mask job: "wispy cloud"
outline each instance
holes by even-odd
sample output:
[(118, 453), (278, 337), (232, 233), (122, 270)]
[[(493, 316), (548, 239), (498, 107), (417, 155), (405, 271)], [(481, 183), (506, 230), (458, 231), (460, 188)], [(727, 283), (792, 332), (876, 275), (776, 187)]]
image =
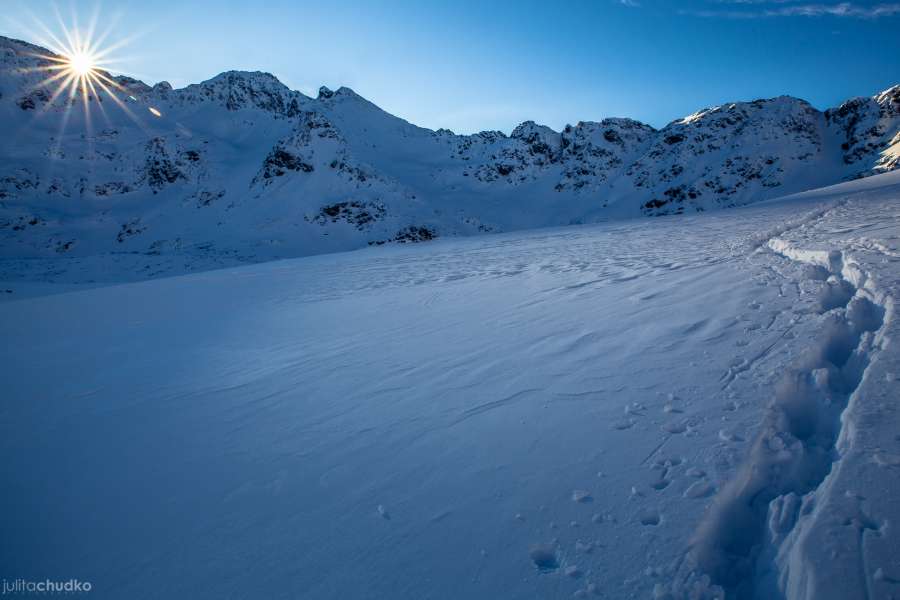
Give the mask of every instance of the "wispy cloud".
[(641, 6), (638, 0), (618, 0), (618, 3), (624, 6), (632, 8), (637, 8)]
[(845, 2), (834, 5), (816, 4), (806, 4), (785, 6), (767, 11), (774, 16), (818, 16), (827, 15), (863, 18), (875, 18), (900, 14), (900, 3), (880, 4), (869, 7), (860, 6), (855, 4)]
[[(871, 19), (900, 15), (900, 3), (882, 3), (866, 6), (851, 2), (829, 3), (802, 3), (795, 0), (712, 0), (717, 5), (735, 5), (732, 9), (681, 10), (680, 13), (699, 17), (743, 19), (785, 17), (821, 17), (826, 16)], [(737, 5), (743, 7), (738, 10)]]

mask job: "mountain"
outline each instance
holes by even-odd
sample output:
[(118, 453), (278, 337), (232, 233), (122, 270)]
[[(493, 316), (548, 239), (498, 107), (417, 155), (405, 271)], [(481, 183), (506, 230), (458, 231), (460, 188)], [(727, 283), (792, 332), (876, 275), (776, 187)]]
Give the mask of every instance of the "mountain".
[(804, 101), (789, 97), (735, 103), (702, 110), (659, 129), (630, 119), (613, 118), (567, 126), (558, 132), (529, 120), (507, 135), (494, 130), (466, 136), (418, 127), (387, 113), (348, 88), (321, 89), (316, 99), (291, 90), (268, 73), (231, 71), (179, 90), (164, 82), (151, 86), (130, 77), (105, 75), (116, 81), (118, 101), (97, 89), (54, 95), (55, 84), (41, 85), (49, 51), (20, 41), (0, 37), (0, 122), (6, 134), (0, 143), (0, 280), (12, 280), (37, 271), (74, 282), (113, 277), (142, 278), (239, 263), (348, 250), (374, 245), (634, 217), (688, 213), (735, 206), (895, 169), (900, 165), (900, 86), (821, 112)]

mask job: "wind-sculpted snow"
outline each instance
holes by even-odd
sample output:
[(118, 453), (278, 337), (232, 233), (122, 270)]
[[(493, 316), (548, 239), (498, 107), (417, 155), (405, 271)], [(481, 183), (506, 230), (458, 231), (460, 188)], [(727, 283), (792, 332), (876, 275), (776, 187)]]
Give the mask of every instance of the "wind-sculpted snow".
[[(315, 99), (289, 89), (268, 72), (230, 71), (177, 90), (165, 81), (152, 85), (117, 74), (119, 104), (103, 93), (54, 94), (53, 85), (42, 85), (45, 49), (0, 37), (0, 121), (6, 134), (0, 142), (0, 278), (13, 279), (22, 269), (22, 256), (45, 262), (59, 257), (52, 282), (77, 282), (78, 264), (107, 261), (106, 279), (131, 279), (134, 273), (115, 273), (123, 253), (134, 253), (144, 274), (171, 275), (223, 264), (231, 265), (355, 249), (386, 243), (416, 241), (637, 217), (692, 213), (737, 206), (897, 168), (900, 164), (898, 87), (869, 98), (858, 98), (823, 113), (801, 100), (785, 97), (711, 107), (658, 129), (624, 117), (580, 122), (557, 131), (527, 120), (507, 135), (494, 130), (466, 136), (418, 127), (389, 114), (346, 87), (321, 90)], [(383, 207), (364, 228), (352, 219), (321, 220), (318, 215), (339, 204)], [(428, 231), (428, 236), (410, 236), (409, 231)]]
[[(97, 598), (220, 597), (311, 598), (746, 598), (826, 600), (896, 596), (900, 449), (896, 405), (900, 368), (893, 300), (900, 291), (900, 173), (889, 173), (773, 202), (726, 211), (371, 248), (51, 295), (34, 288), (31, 298), (0, 304), (3, 434), (0, 438), (0, 474), (9, 492), (0, 499), (0, 561), (4, 574), (30, 579), (68, 572), (91, 582)], [(380, 213), (376, 204), (329, 204), (309, 225), (335, 219), (353, 227)], [(145, 257), (120, 253), (123, 273)], [(71, 269), (94, 269), (85, 257)], [(316, 175), (292, 171), (279, 179)]]

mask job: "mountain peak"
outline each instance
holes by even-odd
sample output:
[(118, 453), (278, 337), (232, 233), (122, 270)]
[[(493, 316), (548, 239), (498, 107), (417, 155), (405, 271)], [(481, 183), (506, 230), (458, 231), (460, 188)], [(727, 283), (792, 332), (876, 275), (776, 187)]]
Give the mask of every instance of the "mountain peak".
[(229, 70), (221, 73), (201, 83), (200, 85), (240, 85), (245, 84), (257, 89), (274, 89), (288, 91), (290, 90), (274, 76), (270, 73), (261, 71), (249, 71)]
[(891, 87), (876, 95), (874, 99), (878, 104), (885, 108), (893, 106), (894, 111), (900, 115), (900, 84)]
[(278, 115), (289, 117), (295, 116), (301, 112), (300, 105), (309, 99), (302, 94), (291, 90), (270, 73), (258, 71), (233, 71), (224, 72), (199, 84), (194, 84), (177, 91), (177, 97), (184, 101), (213, 101), (223, 103), (227, 109), (232, 111), (247, 108), (259, 108)]
[(357, 93), (352, 89), (345, 86), (341, 86), (335, 91), (335, 95), (350, 98), (361, 99), (365, 99)]
[(125, 75), (116, 75), (110, 77), (120, 86), (125, 89), (131, 94), (136, 95), (143, 94), (151, 91), (151, 87), (142, 81)]
[(523, 122), (515, 128), (513, 130), (510, 135), (511, 138), (526, 139), (534, 137), (543, 137), (557, 135), (559, 133), (547, 126), (538, 124), (534, 121), (528, 120)]

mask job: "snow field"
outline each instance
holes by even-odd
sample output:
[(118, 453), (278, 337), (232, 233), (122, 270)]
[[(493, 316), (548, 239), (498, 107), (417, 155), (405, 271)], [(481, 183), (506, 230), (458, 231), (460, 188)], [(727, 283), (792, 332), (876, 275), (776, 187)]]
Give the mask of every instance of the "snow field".
[(896, 592), (896, 470), (900, 464), (895, 405), (900, 367), (892, 345), (900, 228), (897, 175), (891, 174), (745, 209), (698, 216), (537, 231), (289, 260), (7, 302), (0, 306), (0, 331), (8, 343), (0, 359), (4, 383), (0, 474), (9, 487), (0, 511), (0, 565), (22, 578), (70, 571), (93, 583), (97, 597), (530, 598), (722, 597), (877, 598)]

